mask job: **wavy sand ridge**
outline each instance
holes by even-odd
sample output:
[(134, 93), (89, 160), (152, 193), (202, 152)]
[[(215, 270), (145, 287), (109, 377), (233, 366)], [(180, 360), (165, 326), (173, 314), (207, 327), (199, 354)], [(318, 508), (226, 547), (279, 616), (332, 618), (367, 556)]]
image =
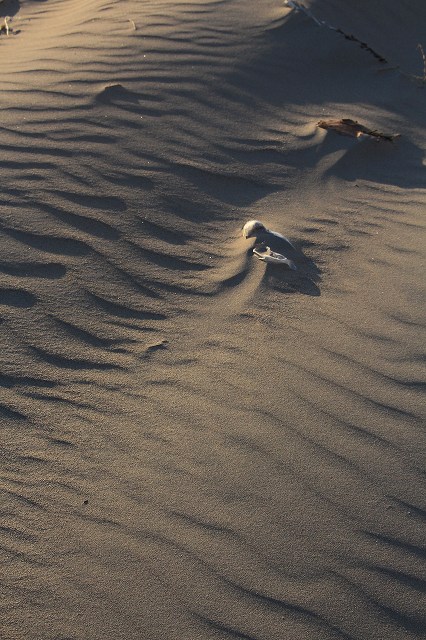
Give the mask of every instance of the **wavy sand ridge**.
[[(381, 72), (367, 52), (273, 0), (113, 2), (109, 1), (51, 0), (43, 3), (2, 3), (16, 33), (0, 37), (3, 60), (0, 231), (0, 276), (2, 472), (2, 551), (7, 572), (2, 591), (2, 638), (43, 640), (130, 639), (371, 640), (419, 638), (422, 632), (423, 416), (422, 212), (424, 208), (424, 89), (395, 68)], [(359, 2), (355, 8), (328, 1), (308, 3), (315, 14), (354, 33), (406, 71), (416, 73), (419, 15), (425, 16), (422, 3), (375, 3)], [(239, 228), (249, 218), (259, 218), (294, 240), (299, 257), (297, 273), (266, 266), (255, 259)], [(317, 130), (314, 123), (326, 117), (353, 117), (373, 127), (403, 134), (395, 144), (351, 140)], [(386, 34), (378, 27), (386, 17)]]

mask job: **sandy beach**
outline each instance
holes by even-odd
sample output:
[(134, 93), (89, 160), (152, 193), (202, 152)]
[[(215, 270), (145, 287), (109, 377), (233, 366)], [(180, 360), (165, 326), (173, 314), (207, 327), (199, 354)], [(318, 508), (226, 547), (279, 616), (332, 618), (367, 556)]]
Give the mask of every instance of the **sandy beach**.
[[(278, 0), (4, 0), (0, 4), (2, 77), (1, 106), (0, 298), (1, 556), (2, 560), (0, 637), (9, 640), (414, 640), (424, 637), (425, 546), (424, 417), (426, 134), (426, 4), (421, 0), (304, 0), (303, 4)], [(255, 238), (243, 238), (242, 225), (253, 219), (291, 239), (297, 270), (255, 258)], [(319, 121), (350, 119), (395, 139), (345, 135), (316, 126)]]

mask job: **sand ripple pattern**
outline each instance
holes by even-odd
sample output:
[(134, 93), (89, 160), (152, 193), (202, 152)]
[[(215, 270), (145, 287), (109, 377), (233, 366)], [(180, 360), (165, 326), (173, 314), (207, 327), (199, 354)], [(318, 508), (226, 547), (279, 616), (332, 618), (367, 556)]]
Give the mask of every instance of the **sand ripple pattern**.
[[(414, 640), (421, 637), (425, 512), (421, 502), (424, 375), (420, 211), (424, 210), (424, 91), (391, 71), (378, 75), (367, 55), (273, 0), (261, 3), (242, 0), (50, 1), (6, 4), (16, 35), (0, 37), (3, 60), (2, 86), (0, 236), (0, 280), (1, 555), (7, 572), (2, 586), (1, 633), (6, 640), (305, 640)], [(268, 219), (295, 240), (301, 257), (299, 271), (288, 274), (255, 262), (238, 229), (248, 218)], [(403, 134), (399, 145), (360, 144), (315, 131), (315, 120), (331, 115), (371, 119), (373, 114)], [(365, 38), (375, 37), (369, 29), (383, 8), (361, 1), (363, 15), (330, 2), (311, 4), (314, 10), (335, 11)], [(417, 33), (411, 2), (400, 2), (398, 19), (386, 18), (387, 33), (394, 29), (396, 50), (401, 19)], [(392, 44), (370, 43), (392, 59)]]

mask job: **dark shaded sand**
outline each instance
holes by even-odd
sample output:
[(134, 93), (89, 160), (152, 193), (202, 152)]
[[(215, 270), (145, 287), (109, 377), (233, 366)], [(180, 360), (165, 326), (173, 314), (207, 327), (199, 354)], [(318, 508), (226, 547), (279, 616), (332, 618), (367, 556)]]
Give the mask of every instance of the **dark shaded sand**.
[[(5, 1), (0, 6), (12, 31), (0, 36), (2, 62), (0, 164), (2, 177), (0, 227), (2, 578), (1, 638), (7, 640), (410, 640), (422, 637), (422, 596), (424, 592), (423, 409), (425, 142), (426, 86), (418, 43), (425, 47), (426, 4), (421, 0), (305, 1), (315, 16), (357, 37), (390, 62), (381, 64), (370, 52), (277, 0), (51, 0)], [(252, 217), (289, 236), (300, 251), (299, 269), (293, 272), (256, 261), (240, 227)], [(368, 128), (402, 136), (393, 142), (347, 138), (316, 128), (318, 120), (352, 118)]]

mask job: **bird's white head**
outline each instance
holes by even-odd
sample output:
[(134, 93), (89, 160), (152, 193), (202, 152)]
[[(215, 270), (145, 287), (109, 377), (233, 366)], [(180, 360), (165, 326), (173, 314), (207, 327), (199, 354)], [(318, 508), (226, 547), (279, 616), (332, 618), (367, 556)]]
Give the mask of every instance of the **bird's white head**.
[(242, 231), (243, 235), (246, 239), (254, 236), (258, 233), (263, 231), (267, 231), (266, 227), (260, 221), (256, 220), (250, 220), (244, 224)]

